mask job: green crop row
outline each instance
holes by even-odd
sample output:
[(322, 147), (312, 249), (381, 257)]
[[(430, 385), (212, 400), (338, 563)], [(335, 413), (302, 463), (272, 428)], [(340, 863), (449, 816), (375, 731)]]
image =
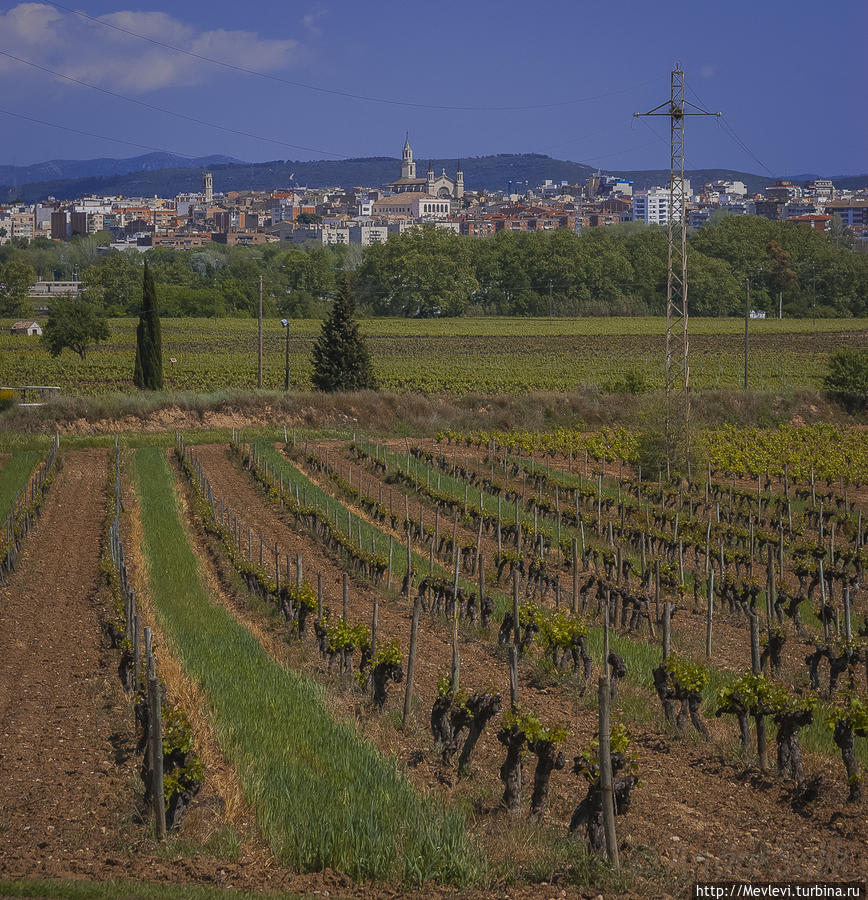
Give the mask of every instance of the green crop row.
[(10, 504), (15, 500), (19, 493), (26, 485), (30, 476), (43, 454), (38, 451), (14, 451), (0, 471), (0, 516), (8, 513)]
[(283, 667), (265, 653), (251, 633), (209, 597), (180, 519), (172, 474), (162, 451), (152, 447), (135, 452), (133, 469), (140, 501), (151, 589), (158, 620), (189, 675), (198, 683), (211, 709), (216, 733), (228, 760), (237, 769), (245, 795), (256, 810), (258, 824), (280, 863), (304, 870), (335, 868), (357, 879), (396, 878), (411, 884), (431, 880), (462, 884), (479, 879), (484, 865), (467, 838), (463, 816), (445, 811), (433, 799), (417, 794), (392, 760), (383, 757), (348, 724), (334, 720), (325, 706), (323, 689), (314, 682)]

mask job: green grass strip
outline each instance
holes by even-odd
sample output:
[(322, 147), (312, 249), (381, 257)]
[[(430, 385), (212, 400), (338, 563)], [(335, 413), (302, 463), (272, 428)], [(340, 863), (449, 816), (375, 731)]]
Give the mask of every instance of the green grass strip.
[(325, 708), (325, 692), (319, 684), (281, 666), (266, 654), (251, 633), (208, 596), (178, 512), (174, 480), (162, 450), (144, 447), (135, 453), (133, 470), (139, 493), (151, 587), (158, 620), (189, 675), (199, 684), (212, 710), (216, 733), (229, 762), (237, 768), (246, 798), (255, 806), (258, 824), (279, 862), (305, 871), (332, 867), (358, 879), (398, 879), (411, 884), (429, 880), (466, 885), (481, 878), (486, 865), (466, 836), (464, 816), (446, 810), (434, 799), (417, 793), (391, 760), (382, 756), (348, 724), (336, 721)]
[[(389, 545), (389, 535), (364, 519), (348, 512), (346, 506), (309, 479), (268, 441), (259, 441), (254, 443), (259, 457), (268, 463), (269, 471), (277, 477), (282, 476), (285, 490), (298, 488), (300, 500), (310, 506), (317, 506), (334, 524), (337, 513), (337, 526), (339, 531), (356, 541), (361, 526), (362, 548), (369, 552), (373, 547), (376, 554), (388, 555)], [(393, 575), (401, 579), (406, 573), (406, 544), (393, 537)], [(412, 551), (413, 565), (417, 572), (428, 572), (428, 559)], [(398, 513), (403, 519), (403, 507)]]
[(9, 510), (9, 506), (15, 499), (19, 491), (24, 487), (43, 454), (37, 451), (14, 451), (0, 471), (0, 518), (5, 517)]

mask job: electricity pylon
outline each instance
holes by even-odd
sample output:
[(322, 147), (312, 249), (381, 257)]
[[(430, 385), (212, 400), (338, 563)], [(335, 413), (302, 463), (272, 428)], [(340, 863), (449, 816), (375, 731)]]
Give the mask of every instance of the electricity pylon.
[(670, 118), (670, 171), (668, 225), (667, 316), (665, 355), (665, 437), (668, 468), (676, 454), (677, 444), (683, 444), (685, 462), (690, 458), (690, 392), (688, 314), (687, 248), (687, 189), (685, 179), (685, 117), (690, 116), (718, 116), (684, 99), (685, 77), (677, 61), (671, 75), (670, 99), (645, 113), (634, 113), (634, 117), (664, 116)]

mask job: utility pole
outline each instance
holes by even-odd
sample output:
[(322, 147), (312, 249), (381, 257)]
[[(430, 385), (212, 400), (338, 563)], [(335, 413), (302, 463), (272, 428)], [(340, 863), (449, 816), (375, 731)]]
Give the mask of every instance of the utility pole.
[(288, 391), (290, 388), (290, 327), (288, 319), (281, 319), (281, 325), (286, 329), (285, 352), (285, 377), (284, 390)]
[[(750, 286), (751, 276), (749, 273), (745, 279), (746, 284), (745, 307), (744, 355), (744, 391), (747, 392), (748, 388), (748, 363), (749, 341), (750, 296)], [(763, 271), (759, 267), (754, 274), (758, 275)]]
[(666, 386), (665, 429), (667, 459), (671, 461), (674, 455), (678, 430), (682, 429), (686, 456), (690, 453), (690, 422), (687, 257), (687, 194), (685, 178), (685, 116), (721, 116), (703, 109), (684, 99), (685, 77), (677, 61), (670, 78), (670, 98), (644, 114), (634, 112), (634, 117), (664, 116), (670, 118), (670, 170), (668, 230), (667, 303), (667, 320), (665, 354), (665, 382)]
[(258, 324), (258, 374), (257, 385), (260, 390), (263, 386), (263, 277), (260, 273), (259, 280)]
[(748, 363), (749, 341), (749, 323), (750, 301), (750, 275), (745, 278), (746, 284), (745, 315), (744, 328), (744, 391), (748, 392)]

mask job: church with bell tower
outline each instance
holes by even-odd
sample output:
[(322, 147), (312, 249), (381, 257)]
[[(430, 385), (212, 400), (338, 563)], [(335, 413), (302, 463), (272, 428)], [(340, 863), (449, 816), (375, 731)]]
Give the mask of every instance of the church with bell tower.
[(453, 201), (460, 201), (464, 194), (464, 178), (460, 163), (458, 161), (455, 179), (449, 177), (444, 167), (439, 176), (435, 175), (433, 166), (429, 161), (426, 177), (417, 179), (416, 172), (416, 163), (413, 156), (413, 151), (407, 134), (402, 152), (401, 177), (386, 185), (395, 193), (404, 193), (409, 192), (423, 194), (440, 199), (449, 199)]

